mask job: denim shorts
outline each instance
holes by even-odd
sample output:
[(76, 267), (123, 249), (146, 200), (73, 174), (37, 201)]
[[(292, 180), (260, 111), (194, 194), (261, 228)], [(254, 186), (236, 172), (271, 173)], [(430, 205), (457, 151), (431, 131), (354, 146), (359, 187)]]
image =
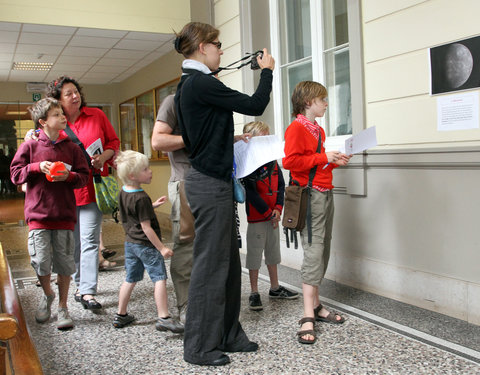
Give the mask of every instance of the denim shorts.
[(143, 279), (144, 271), (145, 269), (154, 284), (158, 281), (167, 279), (167, 275), (163, 256), (161, 254), (156, 248), (150, 247), (140, 244), (125, 242), (125, 257), (126, 279), (127, 283), (135, 283)]

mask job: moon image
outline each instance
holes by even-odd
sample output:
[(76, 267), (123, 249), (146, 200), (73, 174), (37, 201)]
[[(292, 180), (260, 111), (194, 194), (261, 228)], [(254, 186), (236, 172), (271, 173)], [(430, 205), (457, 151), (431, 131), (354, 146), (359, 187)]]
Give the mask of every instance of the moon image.
[(465, 45), (458, 43), (454, 43), (448, 47), (445, 56), (445, 78), (451, 88), (458, 88), (466, 82), (470, 76), (473, 68), (473, 58), (471, 52)]

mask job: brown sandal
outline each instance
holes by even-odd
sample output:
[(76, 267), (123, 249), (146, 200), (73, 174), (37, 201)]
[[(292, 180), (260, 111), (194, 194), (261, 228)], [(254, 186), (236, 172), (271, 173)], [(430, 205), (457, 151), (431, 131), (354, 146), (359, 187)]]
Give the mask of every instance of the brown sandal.
[[(345, 322), (345, 318), (338, 314), (333, 312), (331, 312), (326, 316), (328, 317), (323, 317), (319, 316), (319, 311), (323, 308), (322, 304), (320, 304), (314, 310), (315, 320), (317, 321), (324, 322), (332, 324), (342, 324)], [(338, 320), (337, 317), (341, 317)]]
[[(299, 343), (304, 344), (314, 344), (316, 341), (316, 335), (314, 329), (309, 329), (305, 330), (301, 330), (297, 332), (298, 340)], [(299, 320), (299, 322), (300, 326), (304, 324), (305, 323), (310, 322), (314, 324), (315, 326), (315, 318), (311, 317), (305, 317)], [(314, 337), (313, 338), (312, 340), (307, 340), (302, 337), (306, 335), (310, 335)]]

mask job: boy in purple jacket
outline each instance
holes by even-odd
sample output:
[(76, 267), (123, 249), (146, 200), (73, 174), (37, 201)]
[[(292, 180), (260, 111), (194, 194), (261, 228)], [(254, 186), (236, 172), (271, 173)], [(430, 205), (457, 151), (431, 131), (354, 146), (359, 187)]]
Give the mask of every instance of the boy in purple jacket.
[[(27, 184), (24, 212), (26, 221), (29, 227), (28, 249), (32, 265), (36, 272), (44, 293), (36, 311), (35, 318), (38, 323), (43, 323), (49, 320), (51, 313), (51, 305), (56, 295), (49, 284), (53, 265), (53, 272), (57, 273), (59, 300), (57, 328), (61, 330), (73, 328), (73, 322), (68, 313), (67, 304), (68, 292), (71, 276), (75, 272), (73, 231), (76, 221), (76, 203), (73, 190), (86, 184), (89, 174), (89, 168), (85, 157), (80, 147), (72, 142), (64, 132), (67, 122), (61, 106), (57, 100), (45, 97), (29, 109), (36, 128), (39, 129), (38, 140), (28, 140), (21, 145), (15, 155), (10, 167), (12, 182), (17, 185)], [(66, 168), (58, 175), (50, 175), (50, 167), (57, 161), (63, 162)], [(47, 174), (53, 181), (46, 180)]]

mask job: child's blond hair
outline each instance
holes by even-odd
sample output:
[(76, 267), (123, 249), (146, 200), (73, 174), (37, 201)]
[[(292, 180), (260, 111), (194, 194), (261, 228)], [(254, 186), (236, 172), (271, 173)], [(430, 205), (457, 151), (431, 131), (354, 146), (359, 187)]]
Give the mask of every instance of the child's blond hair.
[(269, 128), (268, 124), (262, 121), (252, 121), (252, 122), (245, 124), (243, 128), (243, 133), (249, 133), (253, 136), (263, 135), (265, 134), (269, 134)]
[(130, 176), (134, 176), (141, 170), (147, 167), (149, 163), (148, 157), (145, 155), (136, 151), (130, 150), (125, 151), (120, 151), (115, 159), (115, 163), (117, 167), (117, 174), (119, 178), (120, 178), (124, 185), (132, 185), (133, 182), (130, 178)]
[(42, 129), (43, 127), (39, 121), (41, 120), (46, 121), (47, 117), (48, 117), (48, 113), (51, 109), (58, 108), (62, 109), (60, 102), (52, 98), (49, 97), (42, 99), (37, 102), (33, 105), (27, 108), (30, 113), (36, 129)]

